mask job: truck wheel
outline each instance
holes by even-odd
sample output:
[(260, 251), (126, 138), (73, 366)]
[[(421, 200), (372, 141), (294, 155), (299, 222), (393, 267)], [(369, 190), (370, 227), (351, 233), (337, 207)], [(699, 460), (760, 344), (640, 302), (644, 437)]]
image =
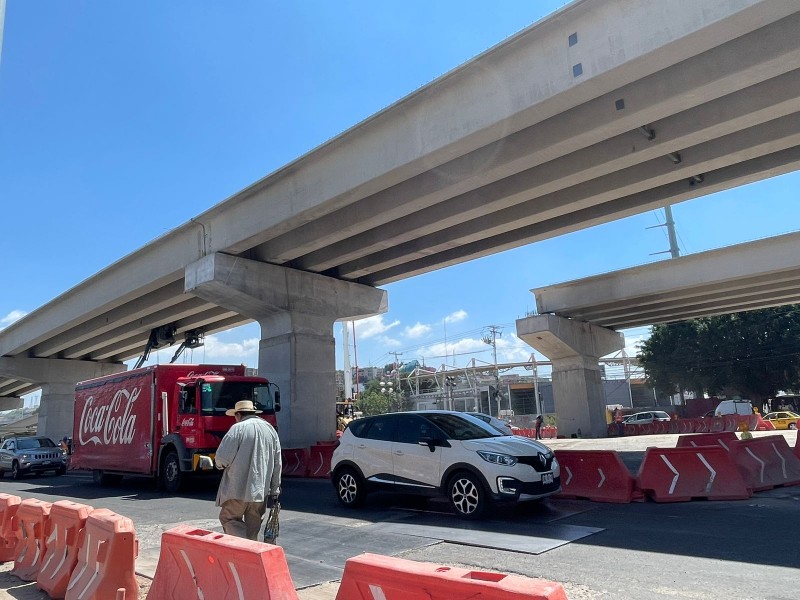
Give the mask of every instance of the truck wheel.
[(183, 488), (183, 475), (180, 468), (180, 464), (177, 452), (171, 450), (166, 456), (162, 465), (161, 476), (162, 484), (165, 490), (170, 493), (177, 493)]
[(22, 478), (22, 473), (20, 470), (18, 461), (14, 461), (12, 465), (12, 469), (11, 471), (12, 475), (12, 479), (17, 480), (23, 479)]

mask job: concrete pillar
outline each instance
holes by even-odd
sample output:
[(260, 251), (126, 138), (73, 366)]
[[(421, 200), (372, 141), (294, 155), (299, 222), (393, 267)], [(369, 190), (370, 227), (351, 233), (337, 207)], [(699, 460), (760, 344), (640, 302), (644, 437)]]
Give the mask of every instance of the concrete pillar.
[(125, 371), (127, 367), (122, 363), (105, 363), (75, 360), (31, 358), (0, 357), (0, 375), (42, 385), (37, 433), (51, 438), (57, 442), (65, 435), (72, 436), (73, 428), (74, 390), (78, 382), (109, 374)]
[(259, 375), (266, 377), (280, 386), (282, 408), (278, 416), (279, 433), (284, 447), (306, 447), (318, 441), (334, 439), (335, 431), (335, 341), (333, 335), (333, 323), (337, 320), (351, 320), (385, 312), (388, 308), (386, 291), (306, 272), (218, 253), (206, 257), (188, 266), (185, 272), (186, 290), (204, 299), (258, 321), (262, 331), (259, 349)]
[(552, 380), (559, 435), (570, 437), (580, 429), (582, 437), (605, 437), (607, 433), (606, 412), (606, 398), (602, 383), (602, 374), (598, 359), (624, 347), (624, 336), (620, 333), (588, 323), (576, 321), (550, 314), (545, 314), (517, 320), (516, 325), (518, 337), (543, 354), (553, 362)]

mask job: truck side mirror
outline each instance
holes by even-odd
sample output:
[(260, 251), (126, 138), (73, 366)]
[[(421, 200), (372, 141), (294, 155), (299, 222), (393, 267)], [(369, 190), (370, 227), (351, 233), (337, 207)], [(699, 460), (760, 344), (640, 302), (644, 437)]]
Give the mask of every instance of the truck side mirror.
[(280, 391), (276, 389), (274, 395), (274, 408), (275, 412), (281, 411), (280, 410)]

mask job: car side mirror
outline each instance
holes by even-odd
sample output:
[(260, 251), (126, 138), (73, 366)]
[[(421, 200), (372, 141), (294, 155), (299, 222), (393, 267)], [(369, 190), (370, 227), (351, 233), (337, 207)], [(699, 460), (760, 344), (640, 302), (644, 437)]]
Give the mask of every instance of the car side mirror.
[(418, 439), (418, 444), (422, 446), (428, 446), (430, 452), (434, 452), (437, 445), (438, 445), (437, 440), (431, 437), (422, 437)]
[(280, 391), (276, 389), (274, 393), (274, 408), (275, 412), (279, 412), (281, 408), (280, 403)]

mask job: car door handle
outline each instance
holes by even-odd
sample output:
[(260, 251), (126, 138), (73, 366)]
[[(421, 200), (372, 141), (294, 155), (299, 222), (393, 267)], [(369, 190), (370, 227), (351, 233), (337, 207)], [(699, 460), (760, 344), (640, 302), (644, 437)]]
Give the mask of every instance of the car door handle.
[(396, 450), (394, 453), (395, 455), (402, 456), (404, 453), (400, 450)]
[(366, 446), (365, 444), (359, 444), (358, 447), (359, 449), (363, 449), (367, 447)]

